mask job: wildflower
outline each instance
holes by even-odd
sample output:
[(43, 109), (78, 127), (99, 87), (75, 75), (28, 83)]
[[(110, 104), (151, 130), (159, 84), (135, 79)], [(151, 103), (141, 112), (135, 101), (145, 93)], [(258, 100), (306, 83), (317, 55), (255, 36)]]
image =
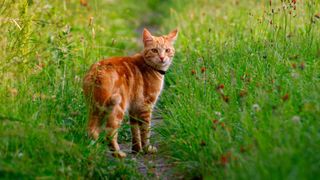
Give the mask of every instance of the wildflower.
[(244, 97), (248, 94), (246, 90), (241, 90), (239, 94), (240, 97)]
[(88, 6), (88, 4), (87, 0), (80, 0), (80, 4), (83, 6)]
[(219, 121), (216, 119), (215, 118), (212, 122), (214, 123), (212, 124), (218, 124)]
[(215, 114), (216, 116), (221, 117), (221, 112), (216, 111)]
[(224, 84), (221, 84), (217, 86), (217, 90), (222, 89), (224, 89), (225, 85), (224, 87)]
[(219, 94), (223, 95), (224, 84), (221, 84), (217, 86), (216, 89)]
[(206, 68), (204, 67), (201, 68), (201, 73), (204, 73), (206, 70)]
[(292, 63), (291, 66), (293, 69), (296, 69), (297, 66), (296, 63)]
[(292, 117), (292, 122), (296, 123), (300, 123), (301, 118), (299, 118), (301, 117), (296, 115)]
[(215, 131), (217, 127), (217, 124), (220, 122), (216, 119), (212, 120), (213, 125), (212, 126), (212, 127)]
[(305, 65), (304, 62), (301, 62), (300, 66), (299, 66), (301, 70), (304, 70), (305, 69)]
[(223, 128), (225, 128), (225, 123), (224, 122), (220, 122), (220, 126)]
[(282, 95), (282, 100), (285, 101), (287, 101), (289, 98), (289, 94), (287, 92), (283, 97)]
[(193, 69), (191, 72), (192, 75), (195, 75), (196, 73), (195, 69), (194, 71)]
[(231, 152), (227, 152), (226, 154), (222, 155), (221, 154), (220, 161), (221, 165), (225, 166), (225, 164), (226, 166), (231, 158), (231, 154), (232, 156)]
[(253, 104), (252, 108), (253, 110), (253, 111), (257, 112), (261, 110), (260, 106), (257, 104)]
[(292, 0), (292, 3), (295, 4), (296, 4), (296, 0)]
[(293, 72), (292, 71), (291, 76), (296, 79), (299, 77), (299, 74), (295, 72)]
[(203, 147), (207, 145), (205, 141), (203, 139), (200, 143), (200, 147), (201, 146)]
[(271, 83), (274, 84), (275, 83), (275, 79), (271, 79)]
[(225, 166), (228, 162), (228, 157), (226, 155), (222, 155), (220, 158), (220, 161), (221, 165)]
[(229, 96), (225, 95), (222, 94), (222, 99), (227, 103), (228, 103), (230, 99)]

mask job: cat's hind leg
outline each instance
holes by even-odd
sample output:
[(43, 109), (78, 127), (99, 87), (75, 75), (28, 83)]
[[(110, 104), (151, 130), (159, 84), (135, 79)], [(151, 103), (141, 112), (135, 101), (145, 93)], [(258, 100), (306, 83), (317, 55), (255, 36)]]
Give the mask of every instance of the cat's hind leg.
[(88, 132), (89, 136), (95, 140), (97, 140), (101, 131), (102, 119), (103, 118), (100, 118), (105, 116), (105, 112), (100, 112), (97, 110), (92, 110), (89, 115), (88, 128)]
[(126, 153), (120, 150), (120, 147), (117, 140), (118, 138), (118, 129), (120, 126), (124, 116), (124, 109), (119, 105), (115, 105), (109, 115), (106, 125), (107, 134), (106, 139), (108, 141), (110, 149), (112, 152), (113, 156), (117, 157), (122, 158), (126, 157)]

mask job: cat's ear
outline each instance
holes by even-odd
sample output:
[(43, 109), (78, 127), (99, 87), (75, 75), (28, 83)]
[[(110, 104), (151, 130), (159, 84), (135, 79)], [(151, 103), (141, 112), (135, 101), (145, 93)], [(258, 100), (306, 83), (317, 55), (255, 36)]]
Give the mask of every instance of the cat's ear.
[(153, 41), (153, 37), (149, 31), (145, 28), (144, 27), (143, 34), (143, 42), (145, 46), (149, 43)]
[(167, 37), (172, 43), (173, 44), (176, 40), (178, 36), (178, 30), (176, 29), (174, 30), (167, 35)]

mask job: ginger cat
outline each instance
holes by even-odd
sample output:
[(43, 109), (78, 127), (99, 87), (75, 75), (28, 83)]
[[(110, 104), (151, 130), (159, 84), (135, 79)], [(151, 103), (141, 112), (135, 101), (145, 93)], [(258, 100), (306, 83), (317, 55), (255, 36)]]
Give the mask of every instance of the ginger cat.
[(125, 57), (114, 57), (100, 61), (92, 65), (90, 69), (84, 77), (83, 87), (84, 93), (89, 102), (89, 112), (88, 133), (92, 138), (97, 139), (103, 128), (101, 128), (103, 122), (106, 121), (107, 139), (110, 148), (113, 152), (113, 156), (122, 158), (127, 156), (121, 151), (117, 141), (118, 130), (124, 117), (125, 112), (129, 112), (132, 136), (132, 148), (133, 154), (142, 151), (146, 153), (153, 153), (158, 150), (149, 144), (151, 118), (152, 110), (162, 89), (164, 80), (164, 76), (171, 63), (175, 53), (174, 44), (178, 33), (177, 29), (168, 34), (158, 37), (152, 36), (148, 30), (144, 28), (143, 37), (144, 48), (142, 52), (133, 56)]

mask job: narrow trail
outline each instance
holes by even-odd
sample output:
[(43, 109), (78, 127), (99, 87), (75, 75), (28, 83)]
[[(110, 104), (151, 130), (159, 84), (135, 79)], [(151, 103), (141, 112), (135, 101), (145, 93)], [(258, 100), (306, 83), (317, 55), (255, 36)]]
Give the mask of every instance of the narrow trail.
[[(142, 154), (135, 155), (131, 153), (131, 142), (120, 142), (120, 146), (123, 151), (127, 153), (128, 157), (134, 159), (138, 162), (138, 171), (142, 174), (147, 178), (164, 179), (164, 180), (173, 178), (173, 175), (171, 171), (171, 165), (167, 163), (166, 159), (159, 153), (153, 154), (142, 155)], [(141, 44), (142, 49), (141, 35), (144, 28), (146, 28), (153, 33), (159, 32), (160, 24), (156, 24), (152, 22), (151, 18), (161, 18), (161, 14), (156, 11), (151, 11), (146, 14), (141, 18), (141, 22), (139, 27), (135, 30), (137, 34), (137, 39), (136, 37), (137, 44)], [(156, 135), (154, 129), (162, 120), (160, 113), (155, 109), (152, 117), (151, 126), (151, 138), (153, 141), (153, 145), (160, 149), (159, 145), (159, 141), (155, 138)]]
[[(163, 180), (170, 179), (171, 179), (172, 175), (170, 171), (170, 169), (171, 165), (166, 162), (165, 158), (161, 156), (162, 155), (158, 153), (154, 154), (141, 154), (135, 155), (131, 153), (131, 143), (129, 142), (123, 142), (119, 144), (121, 145), (120, 146), (123, 151), (127, 153), (128, 157), (126, 158), (130, 158), (136, 160), (138, 164), (138, 168), (139, 172), (145, 176), (146, 178), (165, 179)], [(153, 130), (153, 128), (157, 126), (162, 120), (161, 116), (157, 115), (154, 115), (151, 124), (151, 139), (153, 139), (153, 145), (155, 145), (159, 150), (159, 142), (154, 138), (155, 134)]]

